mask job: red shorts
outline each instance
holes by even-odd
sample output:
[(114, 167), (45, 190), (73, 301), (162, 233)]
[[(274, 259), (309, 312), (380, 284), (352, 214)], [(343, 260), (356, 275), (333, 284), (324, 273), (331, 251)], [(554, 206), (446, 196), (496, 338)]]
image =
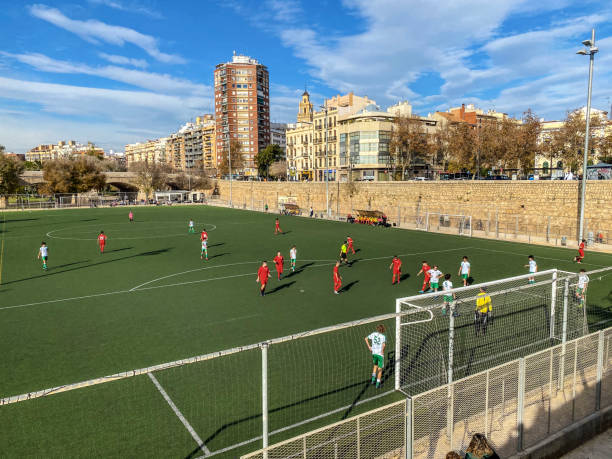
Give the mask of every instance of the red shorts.
[(584, 250), (579, 250), (578, 252), (580, 257), (583, 258), (584, 258), (585, 255)]

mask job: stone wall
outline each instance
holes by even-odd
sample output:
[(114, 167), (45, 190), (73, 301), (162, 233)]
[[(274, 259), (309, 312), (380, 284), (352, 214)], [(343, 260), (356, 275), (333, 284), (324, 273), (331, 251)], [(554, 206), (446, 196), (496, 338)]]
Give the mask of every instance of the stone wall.
[[(471, 215), (475, 221), (496, 222), (503, 226), (519, 226), (522, 231), (547, 224), (567, 228), (565, 232), (568, 237), (575, 237), (578, 225), (580, 194), (580, 181), (444, 181), (440, 182), (352, 183), (329, 183), (330, 208), (334, 214), (345, 215), (358, 209), (382, 210), (393, 222), (400, 214), (404, 220), (407, 216), (425, 216), (427, 212), (441, 212), (450, 214)], [(275, 209), (280, 198), (293, 197), (301, 208), (308, 209), (311, 205), (318, 214), (326, 208), (326, 183), (297, 182), (244, 182), (234, 181), (232, 185), (233, 205), (240, 207), (257, 207), (267, 203), (271, 209)], [(612, 181), (588, 181), (586, 205), (587, 230), (602, 231), (610, 238), (612, 229)], [(229, 181), (219, 181), (217, 185), (222, 200), (229, 201)]]

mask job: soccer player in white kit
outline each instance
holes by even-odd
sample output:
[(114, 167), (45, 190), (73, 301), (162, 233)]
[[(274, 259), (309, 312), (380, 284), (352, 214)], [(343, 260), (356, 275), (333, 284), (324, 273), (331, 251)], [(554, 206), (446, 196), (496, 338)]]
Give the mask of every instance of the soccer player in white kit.
[(365, 342), (372, 354), (373, 367), (371, 383), (374, 384), (376, 381), (376, 388), (380, 388), (382, 373), (384, 366), (384, 352), (386, 345), (385, 328), (383, 324), (379, 324), (376, 328), (376, 331), (365, 337)]
[(434, 292), (438, 291), (439, 285), (439, 280), (441, 276), (442, 278), (443, 273), (439, 270), (437, 265), (434, 265), (434, 267), (428, 271), (428, 273), (430, 277), (430, 287)]
[(295, 246), (292, 246), (290, 250), (290, 258), (291, 268), (292, 272), (295, 272), (296, 262), (297, 254), (297, 250)]
[(43, 264), (42, 269), (47, 270), (48, 251), (48, 247), (44, 241), (42, 241), (39, 250), (38, 254), (37, 259), (42, 259)]
[(189, 222), (189, 233), (195, 233), (194, 222), (194, 221), (190, 219)]
[(463, 286), (467, 286), (468, 284), (468, 279), (471, 273), (471, 266), (467, 256), (463, 256), (462, 263), (461, 261), (459, 272), (458, 274), (460, 275), (463, 281)]
[(584, 306), (588, 284), (590, 280), (584, 269), (581, 269), (579, 274), (577, 286), (576, 291), (576, 298), (579, 302), (579, 306), (582, 307)]
[(535, 273), (537, 273), (538, 269), (537, 264), (535, 260), (533, 255), (529, 255), (528, 258), (528, 264), (523, 266), (530, 268), (529, 269), (529, 273), (532, 274), (528, 279), (528, 283), (530, 284), (534, 284), (535, 282)]

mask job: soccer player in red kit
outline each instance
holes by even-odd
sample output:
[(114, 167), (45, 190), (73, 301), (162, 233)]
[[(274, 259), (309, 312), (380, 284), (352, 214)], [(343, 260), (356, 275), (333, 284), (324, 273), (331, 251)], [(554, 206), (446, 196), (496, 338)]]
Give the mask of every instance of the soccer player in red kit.
[(398, 256), (396, 255), (395, 255), (389, 268), (390, 269), (392, 269), (393, 273), (392, 282), (392, 286), (396, 281), (396, 276), (398, 285), (400, 283), (401, 273), (401, 267), (402, 263)]
[(131, 222), (135, 221), (134, 220), (133, 211), (132, 213), (131, 209), (128, 215), (130, 223)]
[(208, 235), (205, 229), (203, 229), (201, 233), (201, 241), (207, 241), (208, 239)]
[(582, 239), (581, 243), (579, 244), (578, 255), (573, 260), (580, 264), (585, 255), (585, 252), (584, 252), (586, 240), (584, 239)]
[(422, 272), (424, 275), (424, 279), (421, 291), (418, 293), (424, 293), (427, 289), (428, 291), (429, 287), (430, 277), (428, 273), (431, 269), (431, 268), (426, 261), (422, 261), (422, 266), (421, 270), (417, 273), (417, 276), (421, 274)]
[(340, 275), (339, 276), (339, 271), (340, 261), (337, 261), (333, 269), (333, 274), (334, 292), (335, 294), (339, 294), (339, 290), (341, 289), (342, 285), (342, 279)]
[(260, 296), (264, 296), (266, 287), (268, 280), (271, 276), (269, 268), (268, 269), (267, 264), (264, 260), (259, 268), (257, 274), (256, 282), (261, 283), (260, 290)]
[(349, 236), (347, 236), (346, 239), (348, 246), (347, 250), (351, 250), (354, 255), (356, 253), (354, 249), (353, 243), (353, 239)]
[(280, 227), (280, 223), (278, 218), (276, 218), (275, 223), (275, 235), (276, 235), (283, 232), (282, 231)]
[(105, 244), (107, 239), (107, 236), (103, 233), (105, 232), (101, 231), (97, 239), (99, 244), (101, 254), (104, 253)]
[(284, 258), (281, 253), (282, 252), (278, 252), (276, 256), (275, 256), (273, 260), (275, 264), (276, 269), (278, 278), (278, 280), (281, 280), (281, 276), (283, 272), (284, 264)]

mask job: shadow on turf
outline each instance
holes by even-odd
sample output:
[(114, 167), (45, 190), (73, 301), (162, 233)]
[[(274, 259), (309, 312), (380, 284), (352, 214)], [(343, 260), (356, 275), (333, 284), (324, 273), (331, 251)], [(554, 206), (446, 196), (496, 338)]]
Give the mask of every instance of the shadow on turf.
[(275, 293), (286, 288), (288, 288), (296, 282), (297, 281), (291, 281), (293, 282), (289, 282), (276, 287), (273, 289), (266, 292), (266, 295), (270, 294)]
[(216, 247), (221, 246), (226, 244), (224, 242), (221, 242), (217, 243), (208, 245), (209, 248), (214, 247)]
[[(370, 386), (370, 379), (364, 379), (337, 389), (330, 390), (324, 393), (312, 396), (293, 403), (288, 404), (275, 408), (269, 410), (269, 414), (275, 413), (316, 400), (332, 395), (336, 394), (343, 391), (362, 386), (362, 389), (345, 414), (343, 415), (342, 419), (346, 419)], [(261, 418), (261, 413), (257, 413), (222, 425), (214, 432), (210, 436), (203, 440), (204, 445), (208, 444), (218, 436), (228, 429), (232, 427), (252, 420)], [(384, 372), (381, 382), (390, 381), (392, 385), (393, 378), (391, 378), (393, 371), (393, 367), (391, 363)], [(185, 457), (189, 459), (201, 456), (201, 448), (197, 447)], [(389, 362), (393, 361), (391, 356)], [(392, 356), (392, 352), (388, 354)]]
[(345, 292), (349, 291), (352, 287), (358, 283), (359, 283), (359, 280), (356, 280), (349, 283), (340, 289), (340, 292)]
[[(47, 272), (39, 275), (7, 282), (4, 282), (3, 285), (6, 285), (20, 282), (30, 280), (46, 277), (67, 272), (79, 270), (124, 260), (138, 257), (143, 256), (148, 256), (157, 255), (168, 252), (172, 248), (165, 248), (167, 249), (162, 249), (144, 252), (137, 254), (127, 256), (103, 261), (80, 267), (76, 267), (59, 271), (53, 272), (58, 267), (50, 267), (51, 272)], [(84, 262), (76, 262), (65, 265), (59, 265), (62, 266), (67, 266)]]
[(306, 268), (310, 266), (314, 265), (314, 262), (310, 262), (299, 266), (295, 271), (293, 271), (289, 272), (286, 276), (283, 277), (287, 278), (291, 277), (300, 273)]
[(400, 281), (403, 281), (409, 278), (410, 278), (410, 274), (406, 273), (407, 274), (402, 274), (400, 278)]
[(133, 249), (133, 247), (125, 247), (123, 248), (116, 249), (110, 250), (105, 250), (105, 253), (111, 253), (123, 251)]
[(209, 257), (209, 260), (229, 254), (230, 253), (220, 253)]

